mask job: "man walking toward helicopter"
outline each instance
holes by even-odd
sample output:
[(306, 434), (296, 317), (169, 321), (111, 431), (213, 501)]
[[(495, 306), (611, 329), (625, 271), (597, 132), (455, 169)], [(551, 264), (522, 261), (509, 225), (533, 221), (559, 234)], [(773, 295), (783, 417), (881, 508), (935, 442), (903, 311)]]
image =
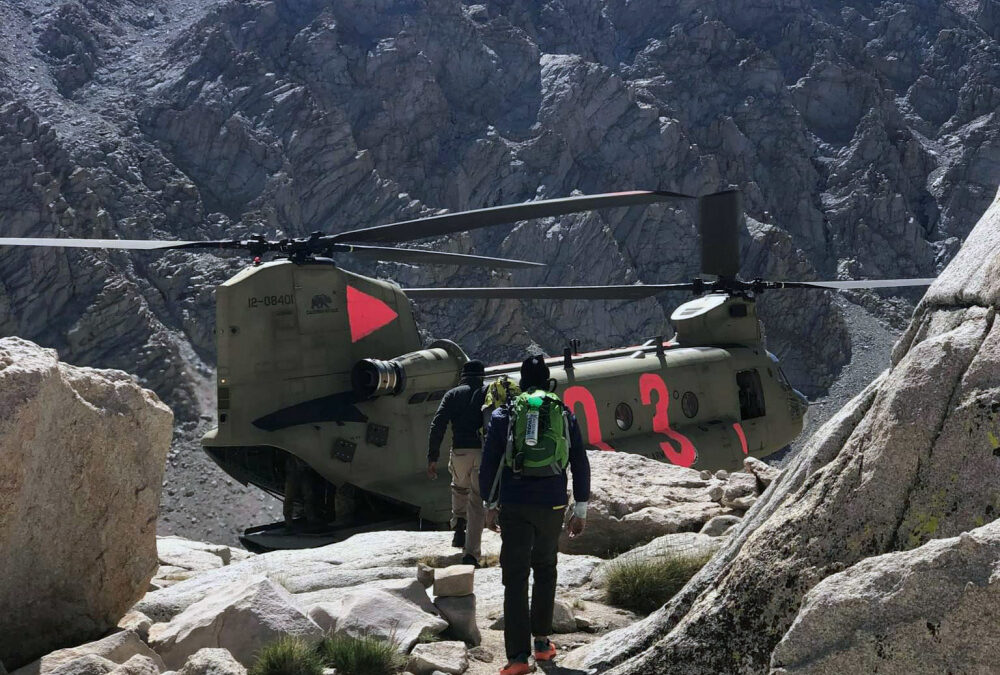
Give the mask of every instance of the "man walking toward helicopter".
[(483, 407), (486, 395), (483, 379), (485, 374), (484, 364), (480, 360), (466, 362), (462, 367), (460, 384), (445, 394), (431, 422), (428, 440), (428, 462), (427, 475), (432, 480), (436, 479), (440, 448), (449, 424), (454, 435), (449, 462), (451, 478), (452, 512), (451, 525), (454, 529), (453, 546), (464, 549), (462, 564), (478, 565), (481, 554), (481, 540), (484, 523), (483, 501), (479, 491), (479, 472), (482, 454)]
[[(570, 537), (580, 536), (584, 531), (590, 488), (590, 466), (576, 419), (549, 386), (549, 370), (542, 356), (533, 356), (523, 362), (521, 368), (521, 393), (508, 405), (499, 408), (493, 413), (487, 430), (479, 479), (481, 493), (488, 497), (486, 526), (500, 531), (502, 542), (500, 560), (504, 590), (504, 634), (507, 663), (500, 671), (500, 675), (523, 675), (532, 671), (529, 661), (532, 652), (536, 662), (552, 661), (556, 654), (556, 647), (547, 637), (551, 633), (557, 577), (558, 542), (567, 511), (567, 468), (572, 472), (574, 504), (568, 526)], [(534, 585), (529, 609), (528, 589), (529, 576), (533, 571)]]

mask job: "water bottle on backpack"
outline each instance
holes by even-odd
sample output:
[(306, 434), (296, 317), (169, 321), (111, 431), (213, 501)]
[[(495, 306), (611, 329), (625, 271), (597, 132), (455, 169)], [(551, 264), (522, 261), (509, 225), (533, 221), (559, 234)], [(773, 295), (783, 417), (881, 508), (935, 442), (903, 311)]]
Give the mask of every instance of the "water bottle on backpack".
[(517, 474), (527, 477), (540, 477), (558, 475), (565, 472), (569, 458), (569, 413), (555, 393), (539, 389), (522, 393), (512, 402), (505, 464)]

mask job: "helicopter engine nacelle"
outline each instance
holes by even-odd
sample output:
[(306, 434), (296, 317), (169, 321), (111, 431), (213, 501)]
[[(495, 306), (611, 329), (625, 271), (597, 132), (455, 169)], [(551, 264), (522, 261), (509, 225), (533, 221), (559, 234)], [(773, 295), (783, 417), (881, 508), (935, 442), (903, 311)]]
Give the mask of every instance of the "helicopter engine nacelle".
[(755, 301), (743, 297), (720, 293), (713, 293), (681, 304), (672, 314), (670, 319), (676, 330), (676, 342), (682, 346), (719, 345), (735, 344), (752, 345), (762, 342), (762, 330), (757, 318)]
[(457, 344), (448, 340), (437, 340), (426, 349), (402, 355), (391, 360), (365, 359), (357, 363), (352, 370), (352, 383), (355, 393), (363, 400), (388, 395), (399, 395), (408, 390), (424, 391), (447, 389), (457, 385), (462, 367), (469, 359)]

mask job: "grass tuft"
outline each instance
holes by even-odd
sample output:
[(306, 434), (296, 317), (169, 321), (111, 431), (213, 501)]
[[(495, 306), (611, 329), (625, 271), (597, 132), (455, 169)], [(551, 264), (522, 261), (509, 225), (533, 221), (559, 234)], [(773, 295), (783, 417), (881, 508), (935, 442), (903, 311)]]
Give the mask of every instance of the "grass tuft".
[(480, 559), (479, 562), (481, 568), (488, 568), (495, 567), (499, 566), (499, 554), (483, 554)]
[(358, 637), (336, 634), (325, 637), (317, 646), (317, 650), (326, 666), (334, 668), (340, 673), (347, 675), (385, 675), (400, 670), (404, 664), (402, 656), (398, 653), (397, 646), (394, 642), (368, 635)]
[(658, 609), (673, 597), (687, 582), (710, 559), (709, 555), (676, 555), (648, 558), (624, 557), (611, 563), (605, 576), (607, 595), (609, 604), (641, 614), (648, 614)]
[(313, 646), (298, 637), (285, 636), (267, 645), (258, 651), (254, 664), (250, 669), (248, 675), (322, 675), (323, 669), (323, 661)]

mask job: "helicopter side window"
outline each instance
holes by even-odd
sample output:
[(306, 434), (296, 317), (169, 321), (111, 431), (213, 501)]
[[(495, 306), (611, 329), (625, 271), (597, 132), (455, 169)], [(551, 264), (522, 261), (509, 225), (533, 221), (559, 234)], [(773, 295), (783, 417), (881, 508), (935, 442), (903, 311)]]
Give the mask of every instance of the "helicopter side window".
[(765, 416), (765, 408), (763, 391), (759, 374), (757, 370), (753, 370), (739, 371), (736, 376), (739, 393), (740, 412), (742, 420), (746, 420)]

